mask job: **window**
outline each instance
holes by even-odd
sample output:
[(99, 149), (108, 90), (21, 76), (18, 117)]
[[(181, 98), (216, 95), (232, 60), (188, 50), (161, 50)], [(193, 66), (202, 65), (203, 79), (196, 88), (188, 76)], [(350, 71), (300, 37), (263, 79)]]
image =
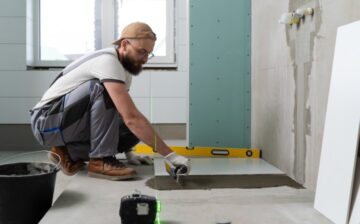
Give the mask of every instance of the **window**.
[(157, 35), (157, 39), (154, 51), (155, 56), (144, 67), (172, 67), (176, 66), (175, 62), (174, 35), (174, 0), (35, 0), (35, 15), (37, 19), (35, 24), (35, 45), (34, 60), (32, 66), (41, 67), (60, 67), (65, 66), (75, 59), (86, 53), (106, 47), (110, 47), (112, 42), (118, 38), (124, 26), (132, 22), (139, 21), (145, 22), (149, 24)]

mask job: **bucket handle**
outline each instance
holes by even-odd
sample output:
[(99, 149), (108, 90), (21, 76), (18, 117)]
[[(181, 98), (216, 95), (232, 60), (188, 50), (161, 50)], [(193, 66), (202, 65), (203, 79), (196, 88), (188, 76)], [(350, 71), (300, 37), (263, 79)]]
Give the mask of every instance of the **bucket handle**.
[[(47, 151), (45, 152), (50, 153), (54, 155), (58, 158), (58, 161), (56, 165), (55, 163), (56, 167), (56, 171), (59, 171), (61, 166), (61, 157), (56, 153), (51, 151), (45, 150), (40, 150), (43, 151)], [(54, 163), (53, 160), (52, 162)]]

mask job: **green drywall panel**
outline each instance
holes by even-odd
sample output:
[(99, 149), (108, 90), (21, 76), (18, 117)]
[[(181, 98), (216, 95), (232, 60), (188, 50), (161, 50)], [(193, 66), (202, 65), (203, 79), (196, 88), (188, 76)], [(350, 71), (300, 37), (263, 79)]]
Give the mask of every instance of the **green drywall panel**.
[(251, 14), (251, 0), (190, 0), (190, 77), (189, 100), (189, 147), (197, 146), (238, 147), (250, 148), (251, 104)]

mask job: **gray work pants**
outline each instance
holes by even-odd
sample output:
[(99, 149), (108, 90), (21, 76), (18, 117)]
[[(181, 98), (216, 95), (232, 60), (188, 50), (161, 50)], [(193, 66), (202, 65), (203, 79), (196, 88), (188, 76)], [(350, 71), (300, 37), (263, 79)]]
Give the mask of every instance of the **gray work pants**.
[(39, 109), (31, 110), (31, 126), (35, 137), (42, 146), (66, 146), (72, 159), (76, 161), (79, 159), (87, 161), (90, 158), (102, 158), (108, 156), (112, 156), (120, 152), (127, 152), (140, 141), (128, 128), (117, 111), (105, 88), (99, 81), (94, 79), (84, 83), (69, 93), (47, 104)]

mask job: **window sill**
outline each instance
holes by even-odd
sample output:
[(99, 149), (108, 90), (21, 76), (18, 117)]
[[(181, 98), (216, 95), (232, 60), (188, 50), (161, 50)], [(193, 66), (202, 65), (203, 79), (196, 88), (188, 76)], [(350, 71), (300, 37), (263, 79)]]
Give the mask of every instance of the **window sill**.
[[(177, 64), (146, 64), (143, 66), (143, 70), (147, 71), (156, 70), (169, 70), (176, 71), (177, 69)], [(60, 71), (64, 69), (66, 67), (64, 66), (58, 66), (54, 67), (54, 66), (49, 67), (45, 66), (27, 66), (27, 71), (37, 71), (41, 70), (46, 71)]]

